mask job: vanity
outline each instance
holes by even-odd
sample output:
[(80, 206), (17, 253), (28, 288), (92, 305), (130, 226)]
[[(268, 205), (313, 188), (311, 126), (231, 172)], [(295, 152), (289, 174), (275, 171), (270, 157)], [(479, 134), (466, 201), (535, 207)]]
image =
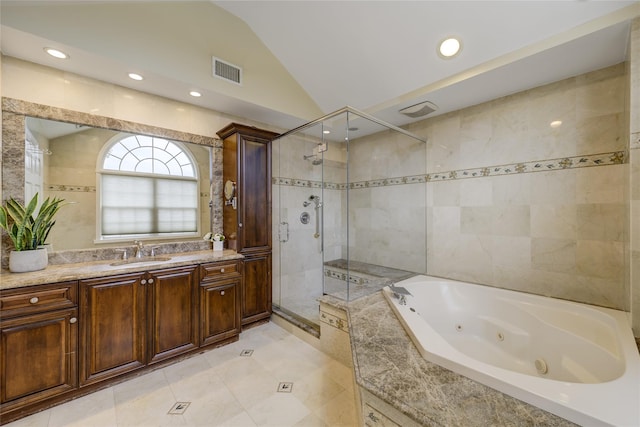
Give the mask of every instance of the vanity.
[[(23, 200), (30, 192), (61, 197), (69, 204), (59, 215), (48, 241), (55, 248), (49, 255), (49, 265), (45, 270), (17, 274), (2, 270), (0, 279), (0, 425), (179, 360), (190, 355), (238, 340), (241, 329), (269, 321), (271, 314), (271, 291), (270, 140), (277, 134), (233, 123), (222, 131), (220, 139), (2, 97), (3, 123), (2, 172), (2, 197)], [(189, 202), (179, 204), (193, 210), (182, 214), (175, 222), (189, 224), (176, 231), (172, 228), (163, 235), (156, 229), (141, 234), (147, 247), (141, 260), (134, 256), (143, 250), (139, 239), (137, 247), (122, 247), (133, 243), (127, 232), (111, 234), (105, 224), (100, 184), (107, 171), (105, 151), (124, 135), (136, 135), (144, 146), (152, 137), (174, 145), (188, 158), (176, 168), (167, 160), (169, 171), (188, 170), (178, 181), (194, 181)], [(206, 231), (226, 233), (235, 250), (211, 251), (209, 242), (201, 240)], [(12, 244), (4, 235), (0, 244), (0, 264), (6, 269)], [(223, 169), (223, 139), (225, 147), (237, 142), (239, 150), (226, 153)], [(223, 194), (223, 170), (232, 186)], [(246, 162), (247, 155), (261, 160), (259, 165)]]
[(189, 355), (237, 341), (241, 330), (241, 295), (243, 272), (243, 256), (229, 249), (219, 252), (206, 250), (173, 254), (155, 261), (120, 263), (113, 260), (54, 265), (38, 272), (13, 274), (3, 270), (0, 276), (0, 335), (4, 343), (0, 357), (0, 420), (2, 424), (179, 360)]

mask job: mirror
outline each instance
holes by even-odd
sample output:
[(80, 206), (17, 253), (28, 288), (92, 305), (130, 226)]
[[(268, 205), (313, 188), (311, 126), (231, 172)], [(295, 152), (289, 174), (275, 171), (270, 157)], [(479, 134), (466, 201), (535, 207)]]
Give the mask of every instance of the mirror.
[[(199, 240), (208, 231), (220, 228), (222, 223), (221, 206), (222, 183), (215, 182), (216, 170), (221, 176), (221, 142), (215, 138), (196, 135), (150, 126), (3, 98), (3, 199), (10, 197), (28, 199), (36, 192), (40, 192), (40, 199), (57, 196), (73, 203), (62, 208), (57, 217), (57, 221), (48, 240), (54, 251), (77, 249), (93, 249), (132, 244), (131, 239), (113, 240), (107, 243), (96, 240), (97, 196), (97, 167), (103, 148), (120, 135), (143, 135), (175, 141), (189, 153), (196, 164), (199, 196), (199, 211), (198, 231), (189, 235), (171, 239), (151, 238), (145, 240), (152, 242), (164, 242), (180, 240)], [(15, 151), (20, 149), (21, 155), (16, 156)], [(18, 109), (21, 114), (9, 113)]]

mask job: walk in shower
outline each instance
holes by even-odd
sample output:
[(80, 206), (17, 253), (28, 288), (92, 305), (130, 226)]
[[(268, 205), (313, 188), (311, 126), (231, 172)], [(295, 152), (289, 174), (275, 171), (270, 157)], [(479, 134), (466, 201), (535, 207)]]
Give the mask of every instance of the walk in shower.
[(272, 146), (274, 250), (273, 275), (273, 309), (313, 328), (319, 329), (319, 298), (328, 294), (347, 301), (378, 290), (391, 280), (398, 280), (416, 273), (426, 273), (427, 243), (427, 146), (425, 139), (348, 106), (283, 134), (274, 141)]

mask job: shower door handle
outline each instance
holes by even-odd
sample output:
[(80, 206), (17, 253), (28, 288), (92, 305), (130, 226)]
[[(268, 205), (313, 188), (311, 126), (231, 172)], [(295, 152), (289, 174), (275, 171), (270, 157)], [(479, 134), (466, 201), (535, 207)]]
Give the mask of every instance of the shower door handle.
[(279, 241), (284, 243), (288, 241), (289, 239), (289, 224), (286, 222), (281, 222), (279, 225)]

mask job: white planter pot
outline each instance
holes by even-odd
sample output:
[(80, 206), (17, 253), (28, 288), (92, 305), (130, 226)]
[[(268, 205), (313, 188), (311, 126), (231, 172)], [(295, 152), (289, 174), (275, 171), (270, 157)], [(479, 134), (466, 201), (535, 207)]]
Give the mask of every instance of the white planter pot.
[(46, 248), (41, 248), (41, 249), (22, 251), (11, 251), (9, 255), (9, 270), (16, 273), (36, 271), (41, 270), (46, 268), (48, 264), (48, 253)]
[(213, 250), (216, 251), (223, 251), (224, 243), (223, 241), (213, 241)]

